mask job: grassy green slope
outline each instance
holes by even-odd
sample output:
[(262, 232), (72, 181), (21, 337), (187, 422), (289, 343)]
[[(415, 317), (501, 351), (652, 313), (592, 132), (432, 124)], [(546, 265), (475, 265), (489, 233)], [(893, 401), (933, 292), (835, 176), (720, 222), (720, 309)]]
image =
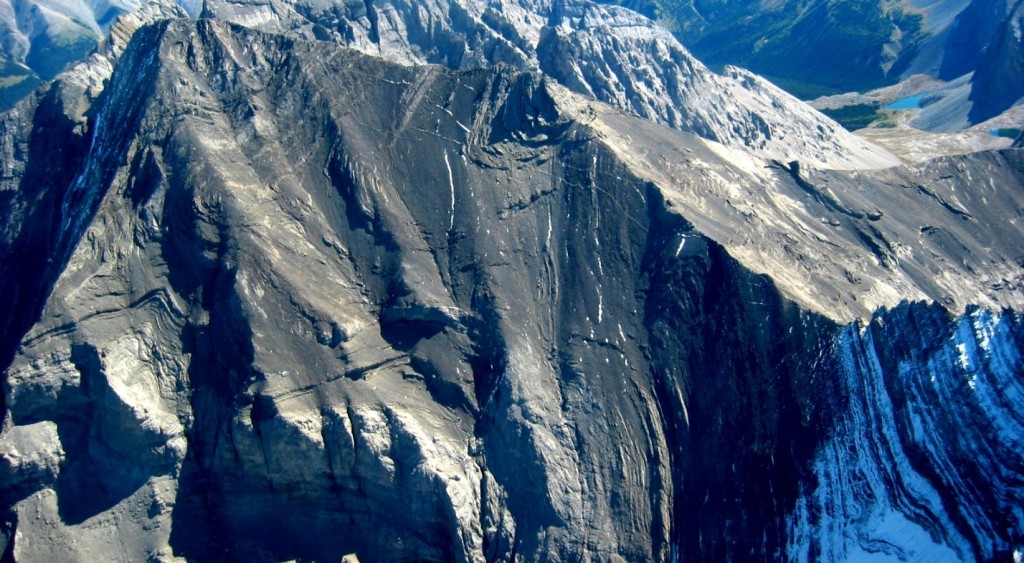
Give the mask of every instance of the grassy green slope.
[(41, 82), (38, 76), (30, 69), (9, 59), (0, 52), (0, 111), (5, 111), (11, 107), (19, 100), (25, 97), (37, 87)]
[[(863, 91), (895, 82), (902, 65), (913, 52), (913, 46), (923, 38), (921, 16), (898, 8), (884, 9), (880, 0), (786, 0), (769, 4), (765, 2), (739, 2), (724, 0), (608, 0), (655, 16), (665, 25), (701, 60), (713, 67), (732, 63), (772, 78), (784, 88), (801, 97), (815, 97), (824, 94), (855, 90)], [(885, 51), (885, 45), (898, 36), (900, 57), (894, 61)]]

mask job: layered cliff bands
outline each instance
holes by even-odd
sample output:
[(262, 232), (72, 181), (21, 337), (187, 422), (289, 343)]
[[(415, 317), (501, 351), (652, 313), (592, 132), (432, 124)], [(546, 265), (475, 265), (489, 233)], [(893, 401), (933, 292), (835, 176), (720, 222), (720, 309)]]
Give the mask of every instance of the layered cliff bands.
[(835, 558), (859, 554), (996, 558), (1022, 545), (1019, 393), (1024, 329), (1019, 313), (976, 310), (957, 320), (937, 306), (898, 304), (906, 298), (1021, 310), (1021, 153), (1010, 150), (875, 172), (828, 172), (759, 157), (647, 122), (571, 93), (538, 73), (394, 65), (327, 43), (267, 34), (215, 21), (173, 20), (138, 30), (98, 98), (83, 108), (81, 90), (59, 82), (2, 117), (0, 295), (5, 311), (0, 353), (6, 372), (0, 472), (9, 552), (16, 560), (125, 558), (130, 559), (334, 559), (353, 551), (365, 560), (614, 560)]
[[(975, 310), (954, 321), (938, 307), (904, 306), (874, 317), (869, 324), (849, 326), (836, 340), (834, 372), (842, 395), (850, 399), (837, 411), (835, 430), (815, 455), (813, 470), (816, 490), (807, 486), (797, 504), (788, 553), (789, 557), (840, 560), (867, 558), (898, 560), (999, 560), (1012, 558), (1009, 547), (1021, 545), (1021, 486), (1002, 477), (1018, 473), (1021, 461), (1019, 447), (1022, 419), (1016, 406), (1021, 396), (1021, 316)], [(928, 542), (928, 538), (942, 538), (941, 542)]]

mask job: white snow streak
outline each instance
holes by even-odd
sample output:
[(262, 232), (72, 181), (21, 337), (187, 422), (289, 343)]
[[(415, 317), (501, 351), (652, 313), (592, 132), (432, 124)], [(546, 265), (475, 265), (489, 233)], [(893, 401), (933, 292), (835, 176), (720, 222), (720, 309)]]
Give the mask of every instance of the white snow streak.
[[(963, 560), (971, 551), (970, 544), (950, 519), (946, 504), (932, 480), (939, 479), (956, 498), (954, 505), (964, 506), (963, 522), (972, 533), (984, 537), (992, 534), (992, 520), (983, 512), (970, 508), (970, 494), (949, 444), (984, 442), (977, 467), (997, 475), (1019, 466), (1022, 422), (1019, 406), (1024, 400), (1024, 387), (1018, 380), (1023, 355), (1012, 334), (1010, 317), (982, 310), (960, 319), (950, 338), (920, 362), (900, 362), (897, 375), (887, 376), (881, 366), (873, 334), (865, 326), (847, 328), (839, 342), (840, 371), (852, 399), (851, 407), (842, 415), (836, 433), (823, 443), (815, 459), (816, 487), (804, 492), (791, 517), (789, 557), (807, 561), (812, 553), (827, 554), (822, 560)], [(919, 472), (910, 461), (887, 384), (888, 377), (898, 377), (907, 406), (909, 438), (917, 452), (925, 452), (940, 474), (929, 477)], [(981, 543), (984, 557), (991, 557), (991, 550), (1013, 548), (990, 538)], [(1011, 507), (1013, 501), (1002, 508), (1013, 512), (1018, 527), (1024, 512)], [(957, 421), (945, 430), (935, 423), (938, 419)], [(988, 446), (998, 454), (988, 460)], [(1014, 558), (1022, 559), (1020, 551), (1014, 551)]]
[(451, 196), (450, 201), (450, 218), (449, 233), (453, 230), (454, 226), (455, 212), (455, 189), (452, 169), (450, 163), (447, 151), (444, 151), (444, 159), (448, 175)]
[(550, 207), (548, 210), (548, 217), (547, 230), (545, 242), (545, 249), (550, 253), (553, 231), (553, 219)]
[(455, 123), (462, 129), (467, 133), (471, 133), (471, 130), (458, 120), (454, 114), (447, 107), (443, 107), (439, 105), (435, 104), (435, 107), (443, 111), (450, 116)]

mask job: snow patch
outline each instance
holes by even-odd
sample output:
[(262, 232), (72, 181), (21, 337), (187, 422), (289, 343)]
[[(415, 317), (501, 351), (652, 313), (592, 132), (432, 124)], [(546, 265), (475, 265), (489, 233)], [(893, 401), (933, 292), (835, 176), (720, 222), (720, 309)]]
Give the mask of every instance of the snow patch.
[(450, 222), (448, 230), (450, 234), (454, 227), (455, 211), (455, 190), (453, 174), (447, 150), (444, 153), (444, 159), (447, 171), (450, 190)]

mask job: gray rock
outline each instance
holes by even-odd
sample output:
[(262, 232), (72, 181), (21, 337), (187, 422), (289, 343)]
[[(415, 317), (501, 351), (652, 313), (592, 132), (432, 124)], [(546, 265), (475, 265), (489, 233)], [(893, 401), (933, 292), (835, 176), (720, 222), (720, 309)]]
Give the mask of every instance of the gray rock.
[(402, 64), (438, 64), (455, 69), (471, 69), (504, 64), (523, 70), (540, 70), (575, 92), (592, 96), (619, 109), (732, 146), (750, 148), (770, 158), (805, 160), (821, 167), (852, 168), (892, 166), (898, 162), (891, 154), (860, 139), (761, 78), (736, 68), (717, 76), (689, 54), (669, 32), (632, 11), (587, 1), (515, 0), (433, 0), (429, 1), (391, 0), (337, 5), (305, 0), (280, 2), (211, 0), (206, 3), (206, 15), (260, 30), (289, 33), (335, 42)]
[(64, 454), (56, 425), (48, 420), (34, 424), (7, 428), (0, 436), (0, 489), (7, 491), (15, 491), (29, 483), (34, 484), (52, 485), (59, 473)]
[[(630, 560), (778, 558), (820, 551), (825, 537), (851, 554), (889, 540), (894, 553), (994, 557), (1019, 547), (1019, 416), (989, 392), (1020, 387), (1021, 316), (972, 311), (961, 320), (906, 299), (1022, 309), (1021, 152), (1008, 150), (879, 171), (822, 171), (789, 161), (773, 161), (638, 118), (574, 93), (543, 75), (504, 67), (461, 70), (392, 64), (325, 41), (309, 41), (205, 19), (164, 21), (138, 29), (87, 112), (58, 84), (0, 117), (5, 171), (0, 198), (0, 342), (7, 420), (0, 442), (17, 443), (29, 431), (59, 436), (59, 451), (42, 440), (32, 463), (8, 473), (14, 559), (338, 559), (352, 552), (367, 560)], [(890, 471), (876, 488), (833, 510), (815, 500), (845, 494), (844, 467), (867, 476)], [(829, 466), (829, 456), (863, 443), (901, 445), (915, 463), (887, 465), (876, 451)], [(881, 539), (867, 524), (877, 512), (924, 527), (928, 533)], [(946, 443), (911, 422), (944, 418), (983, 428)], [(891, 394), (896, 423), (888, 424), (861, 406)], [(919, 400), (929, 384), (944, 388), (950, 401)], [(757, 79), (736, 70), (732, 78), (759, 88)], [(871, 347), (859, 318), (873, 318)], [(902, 478), (928, 487), (898, 488)]]

